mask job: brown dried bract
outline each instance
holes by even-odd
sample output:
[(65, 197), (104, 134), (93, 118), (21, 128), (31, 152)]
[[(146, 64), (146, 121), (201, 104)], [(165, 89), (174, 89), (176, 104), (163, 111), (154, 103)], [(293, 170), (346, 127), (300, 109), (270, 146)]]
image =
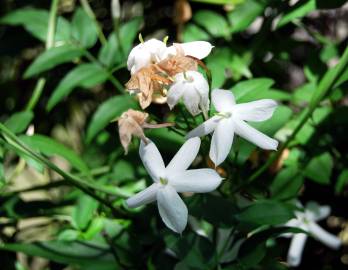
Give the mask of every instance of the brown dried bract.
[(140, 111), (132, 110), (134, 109), (129, 109), (128, 111), (124, 112), (118, 120), (119, 134), (120, 140), (126, 154), (128, 153), (128, 147), (131, 141), (132, 136), (136, 136), (145, 142), (147, 142), (143, 129), (146, 128), (159, 128), (173, 126), (173, 123), (151, 124), (146, 122), (147, 118), (148, 118), (148, 114)]
[(152, 96), (156, 93), (161, 93), (164, 84), (168, 84), (172, 81), (160, 75), (155, 65), (150, 65), (149, 67), (145, 67), (136, 72), (126, 84), (127, 91), (133, 90), (138, 91), (137, 95), (138, 95), (140, 105), (143, 110), (150, 105), (152, 101)]
[(142, 127), (148, 117), (148, 115), (149, 114), (138, 111), (130, 109), (128, 111), (124, 112), (118, 120), (119, 134), (120, 140), (126, 154), (128, 153), (128, 147), (131, 141), (133, 135), (140, 138), (144, 140), (146, 140), (146, 138)]
[(198, 69), (198, 65), (196, 61), (193, 59), (189, 57), (187, 57), (183, 55), (175, 55), (177, 56), (172, 56), (158, 63), (158, 67), (170, 76), (174, 76), (179, 73), (187, 71), (195, 71)]

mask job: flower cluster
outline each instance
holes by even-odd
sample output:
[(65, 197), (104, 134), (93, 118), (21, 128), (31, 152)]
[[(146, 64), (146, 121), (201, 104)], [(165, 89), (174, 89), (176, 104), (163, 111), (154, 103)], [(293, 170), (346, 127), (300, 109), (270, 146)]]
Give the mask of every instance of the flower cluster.
[(186, 141), (170, 163), (166, 167), (156, 145), (144, 135), (143, 128), (148, 127), (146, 121), (148, 114), (131, 110), (123, 114), (119, 120), (119, 129), (121, 141), (126, 151), (132, 135), (141, 137), (139, 155), (154, 184), (125, 201), (129, 207), (137, 207), (157, 200), (160, 216), (167, 227), (180, 234), (187, 225), (188, 209), (177, 192), (187, 192), (200, 193), (214, 191), (220, 184), (222, 179), (213, 168), (187, 170), (198, 154), (200, 146), (200, 137), (212, 133), (211, 143), (209, 156), (216, 166), (220, 165), (227, 157), (230, 151), (235, 133), (264, 149), (276, 150), (278, 142), (255, 129), (245, 122), (250, 121), (257, 122), (269, 119), (272, 115), (277, 105), (275, 101), (267, 99), (241, 104), (236, 104), (233, 94), (228, 90), (214, 89), (211, 93), (212, 102), (217, 112), (214, 116), (208, 119), (208, 114), (210, 110), (209, 85), (206, 79), (198, 70), (198, 65), (205, 67), (201, 60), (209, 55), (213, 47), (209, 42), (199, 41), (173, 45), (168, 47), (164, 41), (152, 39), (135, 46), (128, 56), (127, 66), (131, 74), (131, 78), (126, 85), (128, 91), (132, 94), (136, 94), (140, 104), (143, 109), (149, 106), (151, 102), (160, 103), (167, 103), (171, 110), (182, 100), (188, 111), (194, 116), (202, 112), (207, 120), (187, 134)]

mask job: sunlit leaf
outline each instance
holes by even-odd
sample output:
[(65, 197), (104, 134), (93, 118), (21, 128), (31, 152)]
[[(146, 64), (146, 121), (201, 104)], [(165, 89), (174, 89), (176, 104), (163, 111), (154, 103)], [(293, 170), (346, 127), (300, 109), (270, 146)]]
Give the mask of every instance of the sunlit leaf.
[(81, 8), (78, 8), (75, 12), (73, 17), (72, 20), (71, 28), (72, 36), (76, 42), (77, 42), (86, 48), (92, 47), (96, 42), (98, 37), (97, 28), (95, 24), (88, 14)]
[(223, 15), (217, 13), (213, 11), (207, 10), (200, 10), (194, 14), (193, 19), (197, 24), (205, 28), (212, 36), (217, 37), (227, 37), (229, 33), (228, 29), (229, 27), (227, 22)]
[(33, 112), (31, 111), (21, 111), (23, 112), (18, 112), (12, 115), (8, 118), (4, 124), (7, 128), (8, 128), (14, 133), (20, 133), (26, 130), (26, 129), (32, 120), (34, 116)]
[(231, 25), (231, 29), (232, 33), (240, 32), (245, 30), (257, 17), (261, 15), (266, 7), (267, 1), (247, 0), (241, 4), (236, 6), (237, 7), (228, 13), (228, 18)]
[(60, 143), (51, 138), (41, 135), (37, 134), (32, 136), (20, 136), (20, 139), (31, 148), (44, 154), (49, 156), (56, 155), (61, 157), (65, 159), (74, 167), (82, 172), (87, 173), (89, 172), (89, 168), (81, 158), (76, 153)]

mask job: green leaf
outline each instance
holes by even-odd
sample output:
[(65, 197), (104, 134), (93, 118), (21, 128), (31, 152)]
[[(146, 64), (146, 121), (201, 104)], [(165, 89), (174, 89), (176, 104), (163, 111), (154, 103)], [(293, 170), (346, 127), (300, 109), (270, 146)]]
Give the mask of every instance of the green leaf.
[(71, 93), (74, 88), (79, 87), (90, 88), (102, 83), (107, 79), (109, 75), (103, 68), (98, 65), (94, 63), (88, 63), (86, 64), (82, 64), (76, 67), (69, 72), (60, 82), (53, 92), (48, 102), (47, 106), (47, 110), (50, 110), (65, 97)]
[(72, 219), (74, 226), (80, 230), (85, 230), (92, 219), (95, 213), (95, 212), (99, 205), (99, 202), (97, 201), (93, 198), (87, 195), (83, 194), (84, 195), (80, 195), (76, 206), (73, 211), (72, 215)]
[(240, 214), (236, 215), (237, 219), (244, 223), (248, 223), (256, 225), (276, 225), (284, 223), (294, 217), (292, 210), (286, 205), (282, 203), (276, 201), (272, 201), (263, 201), (257, 202), (245, 208)]
[(311, 159), (309, 163), (306, 167), (304, 171), (305, 176), (317, 183), (326, 185), (330, 184), (330, 180), (333, 166), (333, 159), (330, 153), (326, 152), (325, 152)]
[(83, 46), (83, 47), (88, 48), (92, 47), (96, 42), (98, 37), (98, 31), (96, 26), (91, 17), (87, 15), (85, 11), (81, 8), (78, 8), (75, 12), (72, 21), (72, 36), (74, 39), (76, 41)]
[(191, 215), (199, 219), (203, 219), (217, 227), (229, 228), (237, 223), (235, 217), (237, 210), (236, 206), (228, 199), (210, 194), (199, 195), (197, 194), (189, 200), (188, 203)]
[(269, 90), (270, 88), (274, 83), (275, 82), (271, 79), (267, 78), (256, 78), (258, 79), (254, 79), (243, 81), (238, 83), (231, 89), (238, 103), (242, 103), (251, 101), (255, 100), (255, 95), (265, 91)]
[(80, 233), (81, 232), (71, 229), (66, 229), (59, 234), (57, 238), (60, 241), (68, 241), (70, 242), (75, 240), (79, 237)]
[(196, 25), (192, 23), (188, 23), (187, 25), (186, 23), (183, 33), (183, 38), (184, 42), (189, 42), (199, 40), (209, 40), (210, 37), (209, 36), (205, 31)]
[(99, 131), (100, 131), (105, 127), (113, 120), (121, 115), (125, 111), (131, 108), (136, 108), (137, 104), (131, 96), (127, 95), (123, 95), (121, 96), (117, 96), (110, 99), (106, 101), (99, 106), (97, 110), (92, 117), (92, 119), (88, 126), (87, 131), (86, 139), (89, 144)]
[(78, 242), (56, 241), (49, 241), (47, 242), (26, 243), (4, 244), (0, 245), (0, 249), (15, 252), (21, 252), (30, 256), (35, 256), (45, 258), (59, 263), (77, 265), (75, 264), (82, 266), (82, 269), (89, 269), (114, 270), (117, 266), (113, 257), (109, 252), (108, 247), (101, 246), (91, 242), (84, 242), (80, 241)]
[(22, 135), (20, 138), (23, 142), (31, 148), (44, 154), (49, 156), (56, 155), (62, 157), (68, 161), (71, 165), (82, 172), (87, 174), (89, 172), (89, 168), (81, 158), (73, 151), (69, 149), (65, 146), (50, 138), (45, 136), (36, 134), (37, 135), (29, 136)]
[(28, 126), (32, 120), (34, 116), (33, 112), (31, 111), (21, 111), (23, 112), (18, 112), (14, 114), (9, 118), (8, 118), (4, 124), (6, 127), (10, 129), (13, 133), (18, 134), (16, 133), (21, 133), (26, 130)]
[(153, 129), (146, 131), (146, 135), (150, 137), (157, 146), (158, 147), (162, 149), (166, 149), (168, 151), (172, 152), (176, 152), (181, 146), (185, 141), (184, 137), (178, 134), (173, 131), (166, 128), (161, 128), (157, 129)]
[(279, 28), (285, 25), (290, 22), (295, 21), (295, 20), (303, 17), (309, 13), (310, 12), (316, 9), (316, 1), (314, 0), (307, 0), (305, 1), (300, 1), (292, 7), (288, 11), (284, 13), (280, 20), (278, 21), (277, 28)]
[(100, 49), (98, 59), (104, 64), (109, 67), (111, 67), (116, 64), (118, 64), (126, 60), (132, 46), (134, 40), (137, 36), (140, 26), (142, 22), (142, 18), (138, 17), (140, 18), (135, 18), (128, 22), (122, 25), (119, 32), (121, 42), (121, 46), (122, 50), (120, 49), (120, 45), (118, 41), (117, 37), (115, 33), (111, 33), (106, 44)]
[(205, 28), (212, 36), (217, 37), (228, 37), (229, 33), (228, 28), (229, 30), (229, 26), (227, 20), (221, 15), (213, 11), (207, 10), (200, 10), (194, 14), (193, 19), (197, 24)]
[[(0, 24), (21, 25), (29, 32), (34, 36), (42, 41), (45, 41), (47, 37), (49, 14), (47, 10), (43, 10), (30, 8), (24, 8), (22, 9), (18, 9), (8, 14), (0, 19)], [(55, 42), (69, 41), (70, 36), (70, 26), (69, 22), (62, 17), (58, 17), (56, 30), (55, 37)]]
[(24, 78), (28, 78), (47, 70), (48, 70), (60, 64), (72, 61), (72, 60), (81, 56), (84, 54), (84, 50), (75, 46), (71, 45), (62, 45), (64, 46), (54, 47), (49, 49), (45, 51), (35, 59), (33, 63), (27, 69), (24, 74)]
[(342, 192), (344, 188), (348, 185), (348, 169), (344, 169), (339, 176), (335, 186), (335, 190), (336, 194), (338, 194)]
[(267, 5), (267, 1), (250, 0), (246, 0), (245, 2), (239, 5), (237, 5), (235, 9), (228, 13), (228, 18), (231, 25), (231, 32), (234, 33), (240, 32), (245, 30), (258, 16), (262, 14)]
[(291, 166), (286, 168), (279, 172), (272, 183), (270, 187), (271, 195), (272, 193), (272, 198), (277, 199), (282, 199), (280, 200), (289, 199), (295, 197), (298, 193), (303, 184), (303, 177), (297, 166)]

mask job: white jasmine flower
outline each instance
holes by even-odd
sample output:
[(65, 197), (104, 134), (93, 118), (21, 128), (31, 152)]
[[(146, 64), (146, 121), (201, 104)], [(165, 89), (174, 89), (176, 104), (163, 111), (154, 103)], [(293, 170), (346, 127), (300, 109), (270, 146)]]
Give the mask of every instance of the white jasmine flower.
[[(303, 212), (297, 211), (295, 212), (296, 218), (289, 221), (284, 226), (299, 228), (307, 232), (312, 236), (327, 246), (333, 249), (338, 249), (341, 244), (341, 240), (337, 237), (329, 233), (319, 226), (316, 222), (326, 218), (330, 213), (330, 206), (320, 206), (317, 204), (312, 202), (307, 204)], [(306, 240), (308, 236), (304, 233), (292, 234), (291, 233), (283, 236), (292, 236), (290, 247), (288, 252), (287, 261), (289, 265), (294, 267), (298, 266), (301, 262), (302, 255)]]
[(202, 59), (208, 56), (214, 46), (211, 45), (211, 43), (204, 41), (192, 41), (194, 42), (180, 43), (176, 43), (172, 46), (168, 47), (167, 52), (168, 55), (176, 55), (177, 51), (175, 47), (176, 46), (180, 46), (183, 51), (184, 51), (184, 55), (188, 56), (192, 56), (198, 59)]
[(131, 51), (128, 57), (127, 64), (128, 70), (130, 70), (132, 75), (140, 69), (150, 64), (156, 63), (166, 58), (167, 54), (167, 49), (166, 44), (162, 41), (155, 39), (151, 39), (141, 43), (134, 47)]
[(203, 41), (197, 41), (185, 43), (177, 43), (173, 46), (167, 47), (165, 42), (156, 39), (152, 39), (141, 43), (133, 48), (130, 53), (128, 57), (127, 64), (128, 69), (133, 74), (142, 68), (150, 64), (154, 64), (159, 62), (165, 59), (171, 55), (177, 55), (177, 50), (175, 46), (180, 46), (185, 55), (194, 57), (198, 59), (202, 59), (209, 55), (213, 46), (209, 42)]
[(174, 83), (170, 87), (167, 96), (167, 102), (171, 110), (178, 102), (183, 97), (183, 101), (188, 111), (194, 116), (200, 113), (202, 109), (204, 113), (208, 111), (209, 107), (209, 87), (208, 83), (202, 74), (196, 71), (186, 71), (188, 72), (176, 74), (174, 78)]
[(217, 188), (221, 182), (222, 178), (217, 174), (215, 170), (209, 169), (201, 169), (187, 170), (190, 165), (193, 161), (198, 153), (200, 145), (200, 139), (196, 137), (186, 141), (178, 152), (167, 166), (165, 167), (163, 160), (160, 153), (154, 143), (150, 141), (146, 144), (141, 141), (139, 152), (140, 156), (145, 167), (154, 182), (151, 186), (131, 197), (126, 202), (129, 207), (137, 207), (157, 200), (158, 209), (161, 217), (166, 226), (177, 233), (181, 233), (187, 225), (188, 211), (186, 206), (180, 197), (177, 192), (189, 192), (200, 193), (209, 192)]
[(276, 101), (269, 99), (264, 99), (241, 104), (236, 104), (235, 99), (231, 91), (216, 89), (212, 91), (212, 102), (218, 113), (214, 116), (187, 134), (187, 138), (206, 135), (213, 132), (209, 156), (216, 166), (222, 163), (228, 155), (232, 146), (233, 138), (235, 133), (247, 140), (264, 149), (272, 150), (276, 150), (278, 145), (277, 141), (265, 135), (246, 123), (245, 121), (250, 121), (259, 122), (269, 119), (272, 115), (277, 105)]

